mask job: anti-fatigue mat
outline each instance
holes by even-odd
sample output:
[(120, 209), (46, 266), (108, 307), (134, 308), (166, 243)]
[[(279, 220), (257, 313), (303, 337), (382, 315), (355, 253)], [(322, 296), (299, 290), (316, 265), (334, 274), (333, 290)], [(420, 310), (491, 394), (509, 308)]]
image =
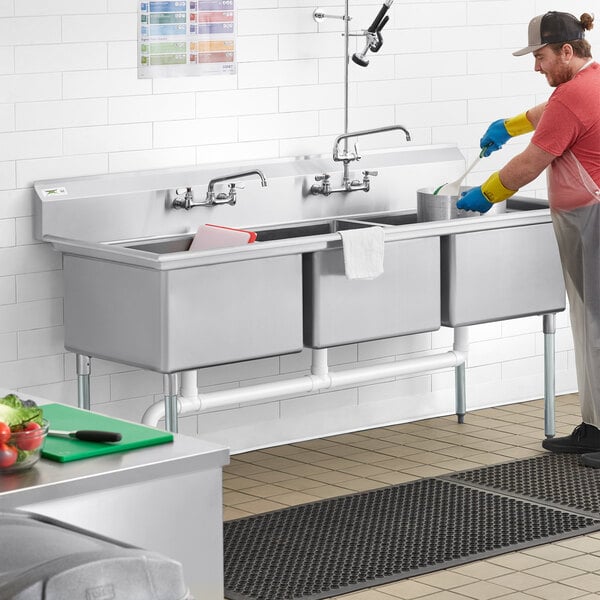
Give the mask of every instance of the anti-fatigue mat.
[(224, 526), (225, 568), (225, 597), (231, 600), (315, 600), (339, 595), (507, 552), (599, 530), (600, 520), (439, 478), (432, 478), (321, 501), (227, 522)]
[(491, 491), (513, 495), (562, 509), (585, 513), (591, 516), (600, 518), (600, 469), (587, 468), (579, 464), (579, 455), (547, 453), (533, 458), (505, 463), (456, 473), (448, 476), (450, 480), (483, 487)]

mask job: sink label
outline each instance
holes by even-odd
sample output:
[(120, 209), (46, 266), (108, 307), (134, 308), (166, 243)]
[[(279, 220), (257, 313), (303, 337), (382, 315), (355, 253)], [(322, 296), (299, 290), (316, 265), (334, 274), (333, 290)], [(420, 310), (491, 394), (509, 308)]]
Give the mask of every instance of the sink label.
[(234, 0), (151, 0), (138, 2), (138, 78), (147, 78), (181, 76), (196, 76), (208, 74), (236, 74)]
[(53, 196), (61, 196), (68, 195), (67, 189), (64, 187), (56, 187), (52, 188), (42, 189), (41, 191), (44, 197)]

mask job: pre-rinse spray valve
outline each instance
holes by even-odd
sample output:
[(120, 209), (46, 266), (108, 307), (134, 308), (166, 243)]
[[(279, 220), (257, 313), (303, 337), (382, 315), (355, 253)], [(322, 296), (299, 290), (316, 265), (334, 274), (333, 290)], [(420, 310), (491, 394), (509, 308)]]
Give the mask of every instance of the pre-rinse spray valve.
[(394, 0), (385, 0), (377, 15), (368, 29), (363, 33), (366, 37), (366, 43), (364, 49), (360, 52), (354, 53), (351, 60), (356, 64), (363, 67), (368, 66), (369, 62), (365, 57), (369, 50), (377, 53), (383, 44), (383, 37), (381, 32), (383, 28), (389, 21), (389, 16), (385, 14), (391, 6)]

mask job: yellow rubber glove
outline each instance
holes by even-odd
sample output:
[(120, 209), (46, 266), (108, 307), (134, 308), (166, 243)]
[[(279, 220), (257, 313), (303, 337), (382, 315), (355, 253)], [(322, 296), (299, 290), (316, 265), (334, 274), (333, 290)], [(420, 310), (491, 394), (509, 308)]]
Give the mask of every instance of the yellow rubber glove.
[(494, 203), (503, 201), (515, 194), (517, 190), (511, 190), (505, 187), (502, 183), (499, 176), (499, 172), (495, 172), (481, 185), (481, 192), (489, 202)]
[(527, 117), (526, 112), (524, 112), (514, 117), (507, 119), (504, 124), (507, 131), (511, 137), (512, 137), (528, 133), (534, 130), (534, 127)]
[(514, 117), (507, 119), (500, 119), (493, 122), (488, 128), (484, 135), (480, 140), (480, 146), (483, 152), (483, 156), (488, 157), (491, 153), (500, 149), (511, 137), (524, 134), (534, 130), (532, 123), (528, 119), (525, 112)]

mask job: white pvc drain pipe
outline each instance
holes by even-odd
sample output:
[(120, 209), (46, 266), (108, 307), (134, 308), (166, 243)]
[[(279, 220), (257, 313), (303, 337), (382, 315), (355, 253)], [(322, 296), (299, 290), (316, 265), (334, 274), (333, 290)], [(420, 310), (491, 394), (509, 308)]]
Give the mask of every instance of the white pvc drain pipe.
[[(177, 397), (177, 406), (176, 415), (183, 416), (211, 409), (225, 408), (263, 400), (276, 400), (287, 396), (305, 394), (352, 385), (362, 384), (388, 378), (429, 372), (452, 367), (456, 368), (465, 364), (468, 350), (468, 328), (458, 326), (454, 330), (454, 342), (452, 350), (403, 360), (337, 371), (329, 371), (326, 349), (313, 349), (311, 370), (310, 374), (294, 378), (206, 393), (197, 393), (197, 370), (182, 371), (180, 393)], [(171, 394), (165, 394), (165, 402), (154, 403), (143, 415), (142, 423), (156, 427), (161, 419), (164, 419), (167, 412), (166, 405), (174, 400)], [(173, 430), (177, 432), (176, 423), (172, 423)]]

